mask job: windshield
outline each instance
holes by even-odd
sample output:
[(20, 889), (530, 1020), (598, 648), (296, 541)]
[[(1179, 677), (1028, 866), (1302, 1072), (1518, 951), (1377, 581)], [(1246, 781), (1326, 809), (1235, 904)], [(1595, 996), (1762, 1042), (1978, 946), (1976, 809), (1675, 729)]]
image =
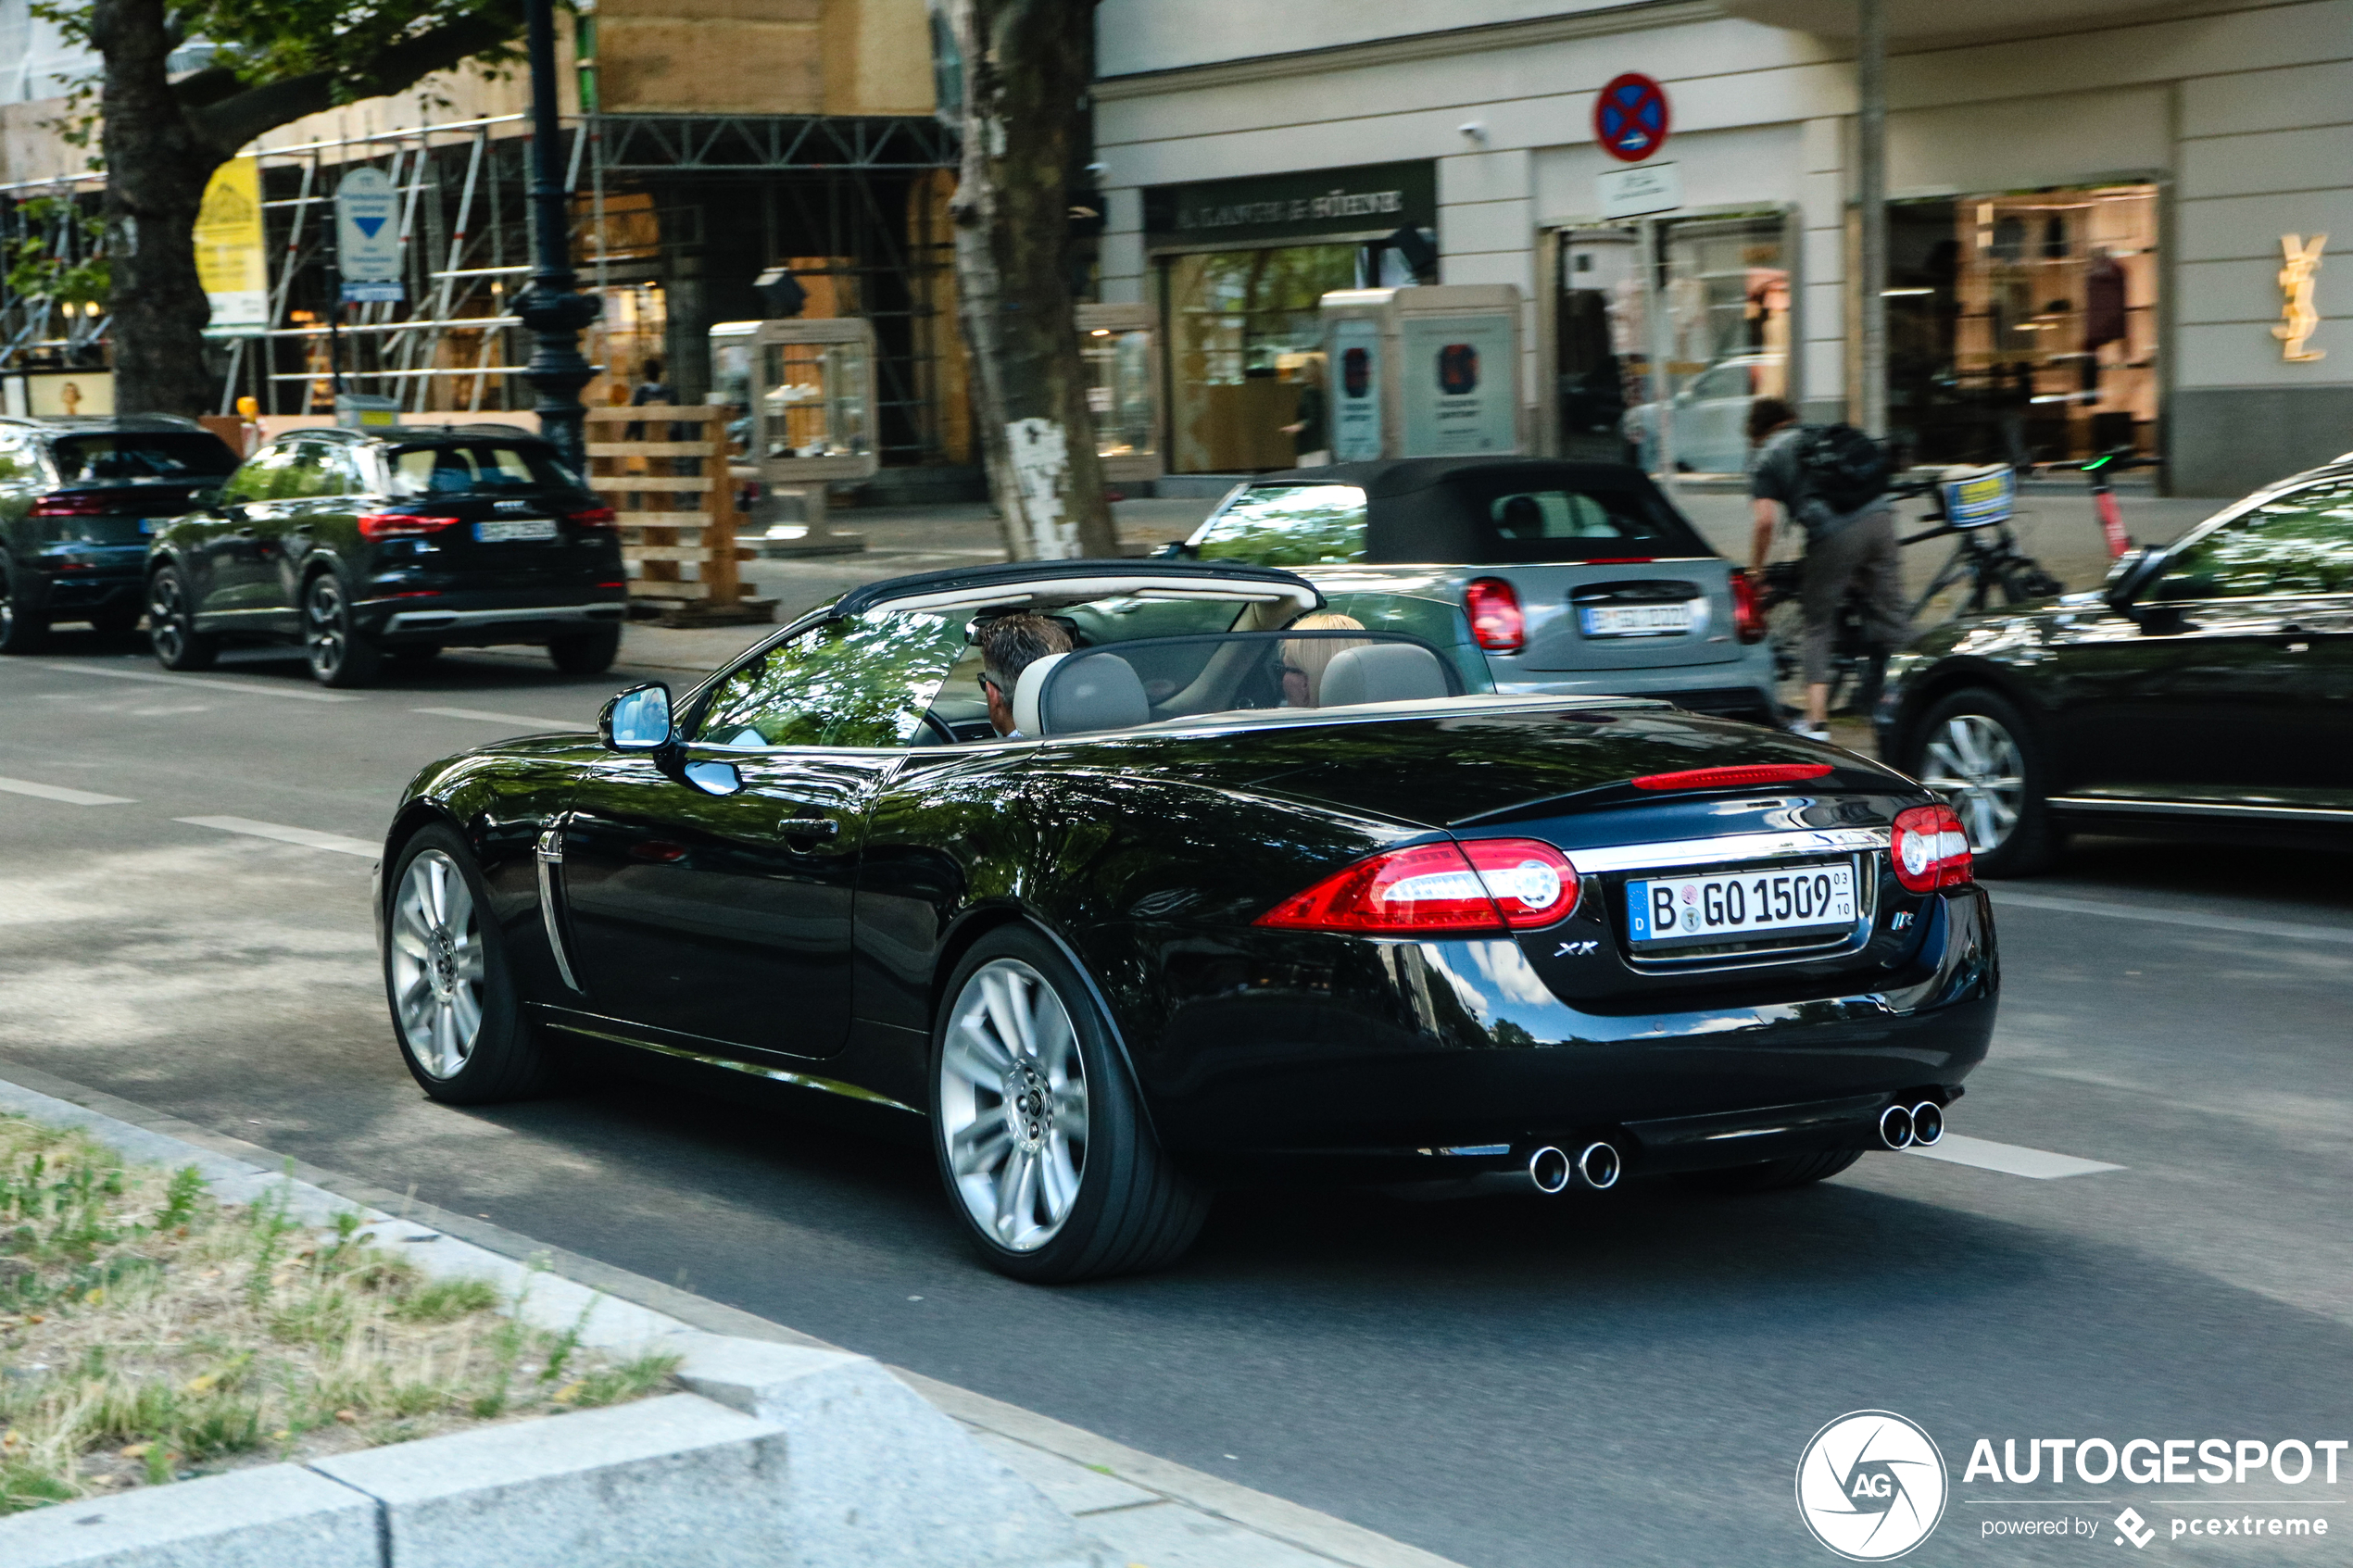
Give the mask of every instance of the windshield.
[(1362, 562), (1365, 558), (1366, 501), (1365, 490), (1349, 484), (1290, 484), (1253, 485), (1210, 520), (1191, 541), (1199, 558), (1234, 560), (1281, 567)]
[(53, 442), (52, 456), (63, 483), (198, 483), (226, 475), (237, 466), (237, 458), (223, 442), (208, 433), (114, 433), (63, 437)]
[(387, 455), (391, 495), (401, 499), (424, 495), (579, 487), (579, 483), (546, 448), (497, 443), (438, 445), (393, 448)]
[(1461, 679), (1438, 651), (1417, 638), (1329, 623), (1352, 619), (1329, 614), (1311, 617), (1290, 630), (1143, 639), (1076, 652), (1051, 669), (1035, 698), (1039, 734), (1050, 735), (1122, 729), (1167, 720), (1255, 710), (1354, 708), (1376, 703), (1439, 699), (1463, 694)]

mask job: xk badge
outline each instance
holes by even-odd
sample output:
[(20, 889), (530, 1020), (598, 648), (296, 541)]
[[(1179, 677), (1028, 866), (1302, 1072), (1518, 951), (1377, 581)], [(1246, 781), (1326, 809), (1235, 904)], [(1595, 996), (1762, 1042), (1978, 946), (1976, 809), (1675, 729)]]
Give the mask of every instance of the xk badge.
[(1881, 1562), (1902, 1556), (1933, 1532), (1947, 1503), (1947, 1474), (1939, 1450), (1923, 1428), (1888, 1411), (1853, 1411), (1826, 1425), (1807, 1443), (1796, 1473), (1796, 1494), (1802, 1519), (1818, 1541), (1835, 1554), (1857, 1562)]
[(1579, 957), (1590, 956), (1596, 951), (1597, 943), (1594, 939), (1572, 942), (1562, 942), (1556, 950), (1554, 957), (1571, 956)]

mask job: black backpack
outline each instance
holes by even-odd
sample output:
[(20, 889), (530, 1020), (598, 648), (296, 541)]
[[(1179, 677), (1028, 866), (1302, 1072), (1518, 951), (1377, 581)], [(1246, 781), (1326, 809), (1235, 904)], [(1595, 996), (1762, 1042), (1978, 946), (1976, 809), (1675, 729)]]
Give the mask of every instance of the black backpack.
[(1790, 508), (1810, 535), (1832, 519), (1856, 512), (1886, 491), (1890, 475), (1890, 458), (1881, 445), (1852, 425), (1840, 423), (1824, 426), (1806, 426), (1797, 433), (1792, 453), (1797, 476), (1796, 498)]

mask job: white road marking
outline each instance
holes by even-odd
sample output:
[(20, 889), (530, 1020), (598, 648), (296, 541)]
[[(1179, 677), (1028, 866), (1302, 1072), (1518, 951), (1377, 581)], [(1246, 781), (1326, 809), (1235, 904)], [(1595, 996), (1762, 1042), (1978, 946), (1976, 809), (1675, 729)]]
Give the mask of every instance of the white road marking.
[(439, 707), (418, 707), (411, 711), (429, 715), (545, 730), (585, 730), (592, 726), (576, 720), (560, 720), (461, 708)]
[(170, 684), (177, 686), (327, 703), (347, 703), (366, 700), (359, 696), (292, 685), (271, 685), (206, 675), (124, 670), (96, 665), (43, 661), (35, 667), (51, 671)]
[(135, 803), (130, 798), (8, 778), (0, 778), (0, 791), (82, 806), (94, 806)]
[(2243, 917), (2127, 907), (2103, 900), (2078, 899), (2003, 890), (1994, 893), (1996, 912), (2008, 906), (2183, 926), (2195, 929), (2339, 943), (2353, 943), (2353, 928), (2246, 919)]
[(232, 816), (207, 816), (173, 819), (182, 823), (325, 850), (375, 859), (381, 855), (381, 844), (299, 827), (284, 825)]
[(1905, 1152), (1927, 1158), (2035, 1179), (2051, 1179), (2125, 1169), (2117, 1165), (1948, 1133), (1933, 1148), (1912, 1148)]

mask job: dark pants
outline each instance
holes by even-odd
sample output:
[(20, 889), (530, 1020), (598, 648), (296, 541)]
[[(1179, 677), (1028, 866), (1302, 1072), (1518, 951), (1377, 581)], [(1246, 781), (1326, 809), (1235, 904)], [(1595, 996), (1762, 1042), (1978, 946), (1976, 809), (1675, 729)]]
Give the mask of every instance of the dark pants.
[(1856, 518), (1829, 534), (1809, 541), (1806, 554), (1802, 600), (1806, 624), (1804, 670), (1807, 684), (1827, 684), (1831, 679), (1831, 659), (1840, 607), (1851, 585), (1861, 590), (1864, 642), (1876, 660), (1910, 639), (1909, 616), (1902, 584), (1899, 553), (1892, 513), (1883, 508)]

